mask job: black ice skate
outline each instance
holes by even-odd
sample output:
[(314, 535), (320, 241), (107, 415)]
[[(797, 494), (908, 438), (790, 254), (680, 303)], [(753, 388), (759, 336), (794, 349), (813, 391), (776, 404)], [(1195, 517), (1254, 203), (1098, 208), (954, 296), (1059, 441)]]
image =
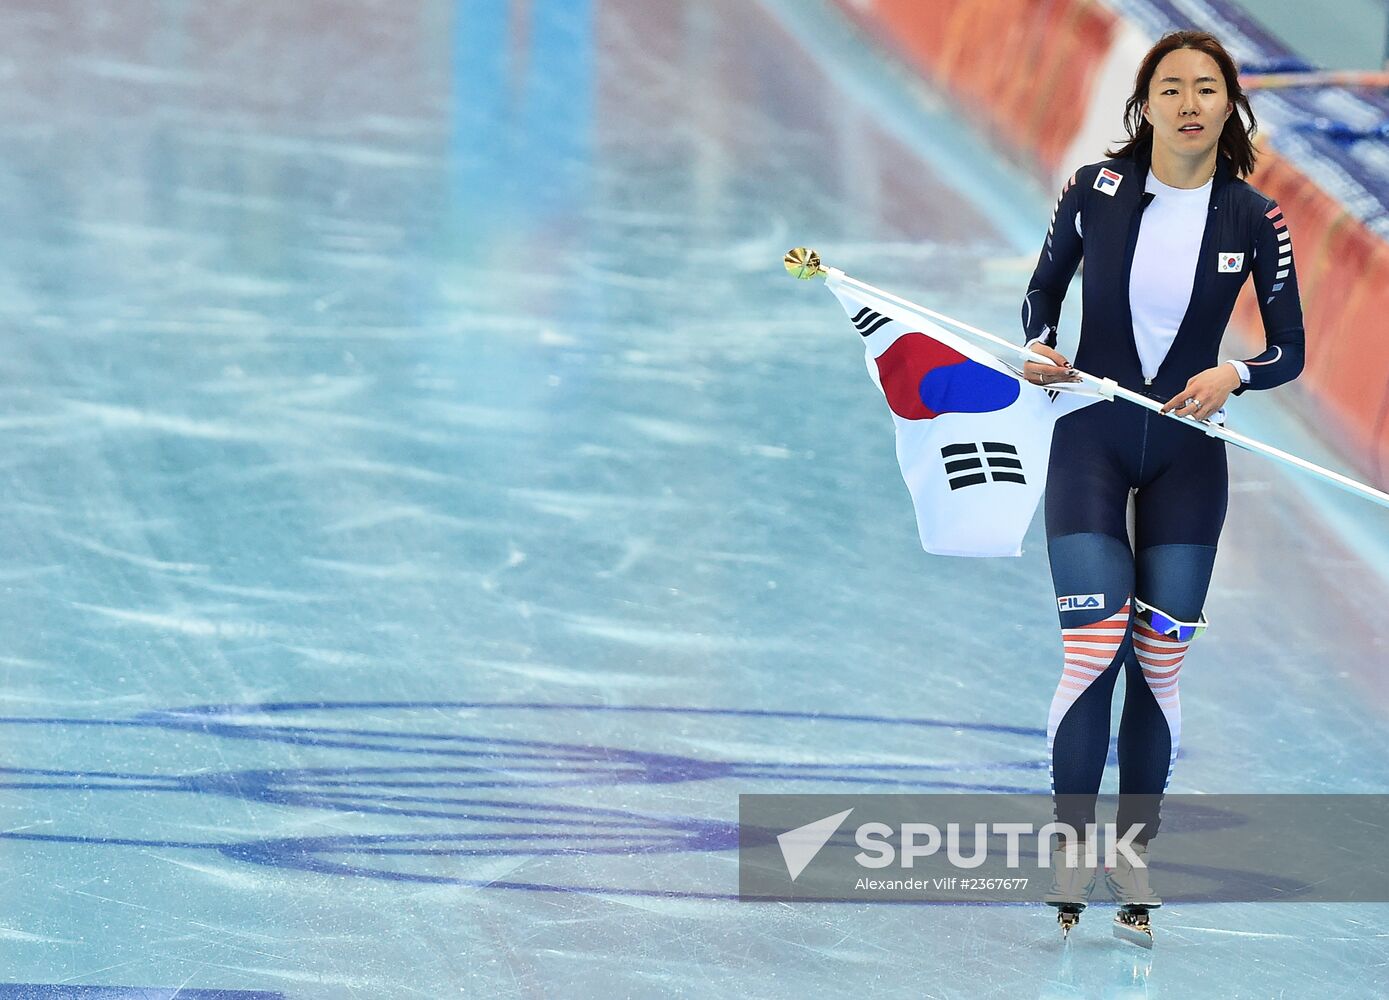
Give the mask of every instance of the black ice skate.
[(1134, 845), (1130, 848), (1144, 866), (1135, 866), (1121, 853), (1114, 868), (1106, 871), (1106, 885), (1119, 907), (1114, 920), (1113, 933), (1116, 938), (1150, 949), (1154, 946), (1149, 911), (1161, 906), (1161, 900), (1149, 886), (1146, 845)]
[(1057, 919), (1063, 935), (1063, 940), (1068, 940), (1069, 932), (1078, 922), (1081, 914), (1088, 904), (1089, 898), (1096, 882), (1096, 873), (1093, 867), (1087, 867), (1085, 863), (1085, 846), (1078, 843), (1075, 847), (1075, 865), (1067, 864), (1067, 852), (1063, 847), (1053, 851), (1052, 860), (1053, 884), (1045, 899), (1046, 903), (1057, 908)]

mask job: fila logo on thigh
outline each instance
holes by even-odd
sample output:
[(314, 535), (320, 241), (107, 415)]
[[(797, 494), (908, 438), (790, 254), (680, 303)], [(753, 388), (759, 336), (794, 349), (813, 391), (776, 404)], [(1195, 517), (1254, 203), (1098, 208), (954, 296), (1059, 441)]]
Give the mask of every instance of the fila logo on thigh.
[(1090, 610), (1104, 608), (1104, 594), (1092, 594), (1090, 595), (1070, 595), (1058, 597), (1058, 608), (1060, 612)]

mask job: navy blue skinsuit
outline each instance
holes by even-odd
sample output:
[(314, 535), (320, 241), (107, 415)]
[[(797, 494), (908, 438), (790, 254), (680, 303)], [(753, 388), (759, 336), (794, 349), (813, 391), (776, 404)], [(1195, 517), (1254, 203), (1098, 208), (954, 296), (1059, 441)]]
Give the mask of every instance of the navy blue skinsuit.
[[(1133, 820), (1150, 824), (1139, 843), (1156, 831), (1156, 801), (1167, 786), (1181, 725), (1175, 678), (1185, 649), (1165, 646), (1133, 629), (1133, 598), (1157, 607), (1180, 621), (1196, 622), (1204, 604), (1228, 501), (1224, 443), (1123, 400), (1093, 404), (1059, 420), (1054, 437), (1045, 496), (1048, 546), (1067, 656), (1049, 727), (1053, 791), (1058, 797), (1058, 818), (1077, 824), (1089, 822), (1107, 756), (1111, 697), (1121, 668), (1128, 676), (1118, 743), (1121, 793), (1153, 796), (1151, 809), (1121, 810), (1120, 827)], [(1147, 154), (1080, 167), (1063, 191), (1021, 311), (1026, 335), (1054, 347), (1062, 300), (1078, 265), (1084, 261), (1081, 335), (1074, 366), (1164, 402), (1182, 392), (1190, 376), (1217, 365), (1219, 345), (1241, 287), (1252, 273), (1268, 349), (1247, 361), (1250, 381), (1238, 390), (1270, 388), (1296, 378), (1304, 363), (1304, 331), (1291, 243), (1279, 206), (1233, 174), (1224, 156), (1217, 167), (1189, 306), (1170, 350), (1152, 381), (1144, 379), (1134, 338), (1129, 297), (1130, 274), (1143, 211), (1154, 197), (1144, 191), (1150, 164)], [(1129, 537), (1125, 510), (1133, 491), (1135, 537)], [(1120, 645), (1110, 651), (1086, 638), (1107, 635)]]

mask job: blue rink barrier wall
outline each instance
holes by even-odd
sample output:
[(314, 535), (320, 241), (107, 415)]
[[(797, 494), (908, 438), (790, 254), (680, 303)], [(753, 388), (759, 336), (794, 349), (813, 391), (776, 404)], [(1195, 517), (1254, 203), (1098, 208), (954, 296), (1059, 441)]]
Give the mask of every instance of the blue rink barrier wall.
[[(1120, 137), (1123, 104), (1140, 56), (1162, 32), (1182, 28), (1208, 29), (1222, 38), (1247, 72), (1310, 69), (1226, 0), (971, 0), (940, 0), (926, 5), (909, 0), (833, 0), (868, 35), (933, 84), (951, 94), (1010, 151), (1055, 185), (1081, 164), (1101, 158), (1104, 147)], [(1389, 95), (1366, 88), (1321, 88), (1255, 92), (1250, 96), (1261, 126), (1259, 168), (1250, 181), (1282, 206), (1299, 249), (1299, 277), (1308, 331), (1307, 366), (1300, 383), (1323, 434), (1381, 488), (1389, 484), (1389, 267), (1389, 130), (1330, 121), (1327, 115), (1352, 113), (1357, 121), (1389, 121)], [(1247, 286), (1235, 314), (1235, 328), (1248, 353), (1260, 350), (1261, 326), (1251, 287)], [(1061, 92), (1087, 94), (1087, 100), (1057, 100)]]

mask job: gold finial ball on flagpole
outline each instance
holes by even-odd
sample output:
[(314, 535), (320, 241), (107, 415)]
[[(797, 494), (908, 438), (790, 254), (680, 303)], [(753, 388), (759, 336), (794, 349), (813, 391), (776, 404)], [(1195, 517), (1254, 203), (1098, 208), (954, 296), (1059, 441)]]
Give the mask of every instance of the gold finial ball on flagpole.
[(805, 280), (810, 279), (824, 272), (819, 255), (816, 251), (803, 247), (797, 247), (787, 252), (784, 257), (784, 264), (787, 271), (795, 278)]

